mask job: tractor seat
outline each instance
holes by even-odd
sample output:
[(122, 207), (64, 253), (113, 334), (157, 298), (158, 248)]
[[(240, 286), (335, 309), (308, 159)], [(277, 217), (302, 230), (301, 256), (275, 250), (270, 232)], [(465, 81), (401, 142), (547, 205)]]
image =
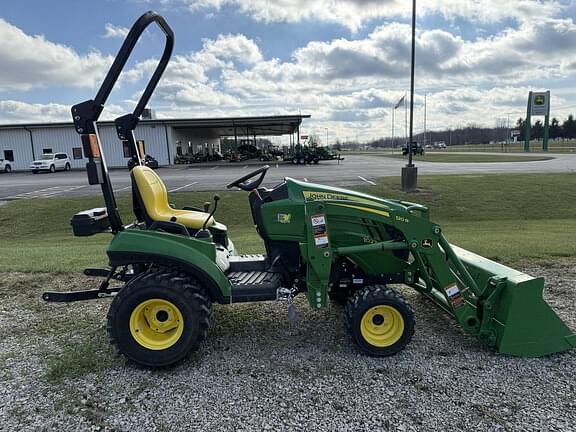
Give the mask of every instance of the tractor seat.
[[(158, 221), (162, 221), (179, 223), (183, 225), (188, 229), (197, 230), (201, 229), (208, 216), (207, 213), (191, 210), (181, 210), (170, 207), (168, 200), (168, 195), (167, 190), (162, 180), (153, 170), (148, 167), (142, 166), (136, 166), (131, 170), (132, 181), (135, 191), (141, 202), (145, 216), (144, 218), (148, 224)], [(212, 216), (206, 225), (208, 227), (214, 224), (214, 220)]]

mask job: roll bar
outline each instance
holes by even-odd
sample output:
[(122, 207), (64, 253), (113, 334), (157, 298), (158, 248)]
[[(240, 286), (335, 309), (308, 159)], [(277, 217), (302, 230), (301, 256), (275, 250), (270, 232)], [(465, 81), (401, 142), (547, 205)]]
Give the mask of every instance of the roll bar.
[(166, 36), (165, 48), (157, 66), (133, 112), (119, 117), (115, 120), (116, 130), (120, 140), (129, 142), (132, 153), (137, 156), (140, 164), (142, 156), (137, 148), (134, 132), (140, 117), (167, 66), (171, 56), (174, 44), (174, 33), (162, 16), (152, 11), (147, 11), (133, 25), (125, 39), (95, 98), (75, 105), (71, 109), (74, 124), (76, 131), (81, 137), (84, 153), (88, 160), (86, 166), (89, 184), (100, 184), (106, 204), (113, 233), (123, 230), (123, 225), (117, 207), (96, 124), (103, 110), (105, 104), (135, 46), (146, 28), (152, 23), (156, 23)]

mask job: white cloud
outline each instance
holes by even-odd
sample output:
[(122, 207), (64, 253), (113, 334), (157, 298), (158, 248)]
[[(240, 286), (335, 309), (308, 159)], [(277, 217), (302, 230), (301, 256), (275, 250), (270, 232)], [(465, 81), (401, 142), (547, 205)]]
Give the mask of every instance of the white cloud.
[[(412, 1), (400, 0), (278, 0), (272, 2), (265, 0), (172, 0), (172, 2), (185, 3), (192, 10), (218, 9), (229, 5), (237, 7), (240, 11), (256, 20), (269, 23), (276, 22), (298, 22), (304, 20), (321, 21), (339, 23), (356, 32), (368, 19), (406, 17), (411, 14)], [(519, 0), (427, 0), (418, 4), (418, 15), (440, 14), (450, 19), (461, 17), (471, 21), (485, 23), (511, 19), (522, 21), (553, 16), (562, 11), (561, 1)], [(170, 4), (170, 0), (164, 0)]]
[(0, 100), (0, 117), (3, 123), (11, 124), (9, 123), (34, 122), (53, 122), (66, 121), (70, 119), (70, 107), (64, 105), (51, 103), (47, 104), (31, 104), (19, 101), (11, 100)]
[(200, 55), (210, 55), (219, 59), (236, 61), (245, 64), (255, 64), (262, 60), (262, 56), (259, 48), (256, 43), (242, 34), (233, 35), (228, 33), (224, 35), (220, 34), (216, 40), (203, 39), (204, 44)]
[[(31, 103), (15, 100), (0, 100), (0, 123), (4, 124), (29, 123), (72, 122), (69, 105), (50, 103), (43, 104), (39, 103)], [(112, 120), (125, 112), (123, 108), (117, 105), (112, 104), (107, 106), (101, 116), (101, 120)]]
[[(257, 64), (263, 59), (259, 49), (255, 42), (242, 35), (225, 34), (218, 36), (215, 40), (205, 39), (201, 50), (185, 55), (177, 55), (171, 61), (153, 97), (153, 103), (165, 104), (167, 109), (174, 110), (178, 107), (187, 107), (194, 109), (199, 106), (209, 107), (222, 106), (236, 107), (240, 105), (237, 97), (218, 89), (219, 81), (209, 81), (208, 72), (216, 70), (235, 70), (236, 63), (249, 66)], [(150, 59), (139, 63), (133, 68), (125, 72), (122, 76), (122, 82), (134, 83), (142, 80), (146, 81), (152, 74), (157, 64), (157, 60)]]
[[(391, 108), (409, 86), (410, 25), (392, 23), (377, 27), (363, 39), (340, 38), (325, 42), (313, 41), (294, 51), (291, 58), (285, 62), (275, 58), (264, 59), (257, 43), (241, 35), (221, 35), (213, 40), (204, 40), (201, 50), (175, 57), (153, 100), (155, 109), (168, 115), (189, 116), (250, 115), (303, 112), (313, 114), (309, 128), (327, 124), (334, 133), (353, 135), (360, 128), (365, 137), (389, 133)], [(424, 87), (429, 95), (429, 126), (433, 128), (473, 122), (492, 126), (496, 116), (505, 117), (512, 112), (514, 117), (522, 115), (527, 92), (532, 88), (531, 81), (548, 77), (559, 77), (576, 73), (576, 66), (568, 61), (576, 52), (576, 26), (571, 19), (544, 18), (533, 23), (522, 22), (495, 35), (466, 40), (456, 33), (441, 29), (421, 30), (417, 36), (417, 92), (422, 95)], [(149, 75), (155, 62), (143, 62), (135, 78), (140, 79), (145, 69)], [(416, 96), (416, 109), (422, 111), (423, 97)], [(416, 129), (421, 128), (421, 112), (417, 116)]]
[(105, 26), (105, 32), (103, 36), (101, 37), (106, 38), (122, 38), (122, 39), (126, 37), (129, 31), (129, 28), (118, 26), (114, 26), (114, 25), (110, 23), (106, 23)]
[(26, 34), (21, 30), (0, 18), (0, 56), (1, 62), (0, 85), (0, 91), (13, 90), (29, 90), (34, 88), (58, 85), (77, 87), (94, 87), (103, 77), (106, 70), (112, 61), (111, 57), (101, 55), (100, 53), (94, 52), (82, 56), (69, 47), (48, 41), (41, 35), (31, 36)]
[[(310, 132), (329, 126), (331, 136), (367, 138), (389, 134), (391, 108), (409, 86), (410, 25), (392, 22), (379, 25), (366, 35), (309, 42), (294, 51), (289, 59), (265, 58), (257, 43), (242, 34), (222, 34), (212, 39), (205, 39), (200, 50), (174, 55), (151, 103), (160, 117), (197, 117), (309, 113), (314, 117), (305, 123)], [(514, 120), (524, 113), (527, 92), (551, 79), (557, 81), (576, 76), (576, 28), (573, 19), (556, 17), (562, 9), (557, 2), (480, 0), (476, 1), (432, 0), (421, 3), (422, 13), (440, 14), (449, 19), (465, 16), (467, 24), (473, 26), (480, 22), (491, 23), (506, 19), (507, 28), (499, 33), (472, 39), (464, 38), (455, 27), (419, 29), (417, 36), (417, 93), (429, 95), (429, 127), (435, 128), (472, 122), (493, 125), (494, 119), (511, 113)], [(15, 91), (47, 86), (97, 87), (112, 59), (97, 53), (82, 55), (68, 47), (48, 41), (42, 36), (30, 36), (0, 19), (1, 54), (3, 70), (0, 80), (0, 89)], [(259, 0), (199, 0), (193, 7), (203, 9), (235, 5), (245, 13), (254, 13), (257, 20), (269, 22), (306, 19), (339, 22), (354, 30), (373, 17), (408, 17), (410, 2), (395, 0), (307, 0), (281, 0), (274, 2)], [(11, 100), (0, 102), (0, 116), (4, 122), (69, 121), (69, 107), (56, 104), (32, 104)], [(156, 66), (157, 58), (141, 61), (122, 75), (120, 86), (145, 84)], [(421, 127), (423, 96), (416, 96), (416, 131)], [(107, 24), (105, 33), (118, 38), (126, 29)], [(102, 117), (110, 119), (126, 111), (111, 105)], [(553, 93), (553, 104), (568, 103)], [(121, 103), (133, 107), (134, 99)], [(553, 111), (553, 115), (564, 116), (564, 111)]]

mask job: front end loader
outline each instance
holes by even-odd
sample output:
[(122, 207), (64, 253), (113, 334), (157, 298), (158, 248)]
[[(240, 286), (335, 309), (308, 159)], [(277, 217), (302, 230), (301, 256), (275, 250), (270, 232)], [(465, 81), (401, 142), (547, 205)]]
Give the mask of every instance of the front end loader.
[[(538, 357), (575, 348), (576, 337), (542, 298), (544, 282), (449, 244), (439, 225), (431, 221), (428, 208), (419, 204), (376, 197), (353, 191), (303, 182), (288, 178), (272, 188), (261, 187), (269, 166), (264, 166), (227, 185), (247, 192), (252, 216), (266, 253), (262, 255), (238, 255), (225, 225), (216, 221), (219, 197), (215, 195), (213, 206), (177, 208), (171, 207), (163, 180), (142, 162), (143, 153), (133, 134), (139, 118), (168, 63), (173, 45), (173, 32), (161, 16), (149, 11), (133, 25), (95, 99), (74, 106), (71, 113), (87, 159), (88, 183), (101, 185), (105, 207), (77, 213), (70, 222), (77, 237), (109, 232), (113, 237), (107, 251), (110, 268), (84, 270), (87, 275), (104, 277), (97, 289), (66, 292), (47, 292), (42, 295), (45, 301), (64, 302), (112, 297), (107, 327), (111, 342), (124, 356), (141, 365), (159, 367), (176, 363), (198, 347), (208, 334), (214, 303), (232, 306), (240, 302), (287, 300), (289, 316), (294, 314), (293, 297), (305, 294), (311, 308), (325, 308), (333, 302), (345, 303), (345, 320), (354, 344), (367, 355), (386, 356), (398, 353), (410, 342), (416, 325), (411, 306), (393, 286), (402, 283), (422, 293), (452, 317), (470, 335), (504, 355)], [(131, 171), (134, 223), (122, 224), (97, 130), (97, 121), (109, 95), (142, 32), (153, 22), (166, 34), (166, 48), (134, 111), (115, 120), (119, 140), (127, 141), (137, 164)]]

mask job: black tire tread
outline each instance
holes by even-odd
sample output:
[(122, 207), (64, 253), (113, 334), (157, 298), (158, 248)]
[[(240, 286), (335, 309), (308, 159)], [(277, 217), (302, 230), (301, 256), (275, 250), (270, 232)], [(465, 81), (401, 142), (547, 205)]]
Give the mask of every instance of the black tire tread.
[(363, 308), (366, 303), (376, 302), (382, 300), (387, 301), (396, 302), (405, 308), (406, 313), (403, 317), (405, 321), (410, 320), (407, 325), (409, 333), (403, 337), (402, 343), (389, 353), (379, 353), (368, 351), (360, 346), (355, 339), (356, 343), (362, 351), (370, 355), (377, 356), (387, 356), (392, 355), (402, 350), (411, 340), (415, 330), (415, 323), (413, 310), (409, 303), (405, 300), (403, 296), (396, 291), (384, 285), (370, 285), (354, 292), (346, 304), (345, 309), (345, 323), (348, 331), (352, 336), (353, 332), (353, 322), (356, 316)]
[(178, 291), (184, 296), (186, 302), (193, 303), (197, 303), (200, 315), (198, 319), (199, 327), (199, 334), (195, 341), (186, 348), (185, 352), (175, 363), (187, 357), (198, 348), (201, 343), (207, 338), (208, 332), (212, 318), (212, 304), (210, 298), (202, 287), (191, 276), (177, 270), (160, 268), (152, 272), (143, 273), (130, 280), (118, 293), (111, 304), (107, 316), (107, 331), (111, 345), (120, 353), (125, 355), (119, 345), (119, 341), (113, 324), (120, 307), (124, 299), (132, 295), (135, 291), (147, 286), (159, 286)]

